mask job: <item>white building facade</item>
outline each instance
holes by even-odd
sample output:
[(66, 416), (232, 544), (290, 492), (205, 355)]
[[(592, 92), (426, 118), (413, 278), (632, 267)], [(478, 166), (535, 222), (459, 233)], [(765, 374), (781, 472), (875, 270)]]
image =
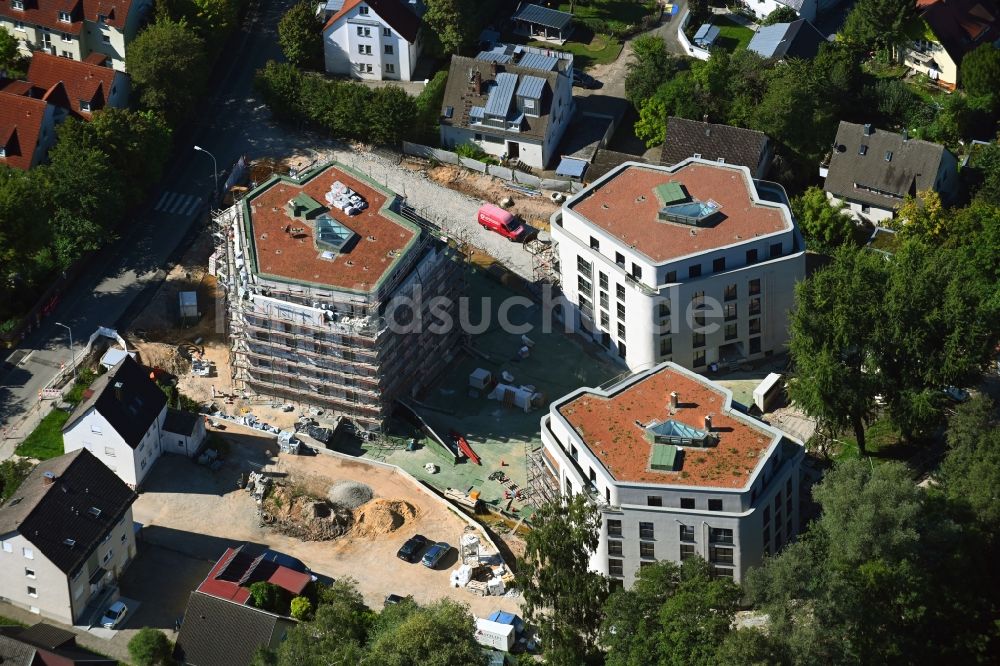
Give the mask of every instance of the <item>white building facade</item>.
[(421, 30), (417, 7), (397, 0), (376, 0), (371, 2), (347, 2), (326, 24), (323, 30), (325, 68), (328, 73), (358, 79), (411, 81), (422, 49)]
[(89, 409), (86, 414), (69, 429), (63, 432), (64, 450), (67, 453), (80, 449), (87, 449), (99, 459), (133, 489), (140, 487), (143, 481), (162, 452), (161, 440), (167, 411), (165, 405), (159, 415), (152, 421), (136, 446), (130, 445), (107, 419), (95, 408)]
[(729, 391), (670, 362), (628, 378), (607, 390), (582, 388), (552, 403), (541, 424), (545, 463), (554, 476), (564, 497), (584, 493), (602, 508), (601, 541), (591, 557), (591, 568), (610, 577), (617, 585), (631, 586), (641, 566), (661, 560), (680, 562), (696, 555), (711, 563), (715, 574), (741, 580), (746, 571), (793, 539), (799, 530), (799, 473), (805, 447), (783, 433), (742, 413)]
[[(551, 231), (562, 291), (561, 303), (572, 328), (591, 337), (635, 372), (668, 360), (698, 370), (761, 358), (783, 350), (787, 340), (787, 313), (794, 305), (794, 284), (805, 276), (804, 242), (792, 218), (784, 191), (777, 185), (753, 180), (747, 168), (692, 158), (672, 167), (624, 163), (567, 201), (552, 218)], [(706, 214), (700, 222), (687, 213)]]

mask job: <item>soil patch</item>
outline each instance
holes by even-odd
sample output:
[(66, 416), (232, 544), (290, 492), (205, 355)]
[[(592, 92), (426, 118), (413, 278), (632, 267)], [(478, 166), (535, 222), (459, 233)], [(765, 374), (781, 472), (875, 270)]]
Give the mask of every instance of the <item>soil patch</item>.
[(501, 180), (469, 170), (450, 165), (439, 165), (427, 170), (428, 177), (433, 181), (472, 197), (498, 205), (504, 198), (511, 197), (515, 204), (507, 209), (537, 229), (548, 229), (549, 218), (560, 206), (541, 193), (534, 197), (523, 195), (508, 187)]
[(307, 541), (318, 541), (331, 540), (343, 535), (350, 529), (353, 518), (350, 511), (332, 504), (325, 500), (299, 493), (287, 486), (276, 486), (269, 494), (264, 503), (264, 510), (273, 521), (273, 528), (282, 534)]
[(363, 505), (354, 512), (354, 526), (352, 530), (352, 536), (364, 538), (376, 538), (395, 531), (402, 527), (407, 521), (415, 519), (418, 511), (409, 502), (380, 499), (375, 499)]

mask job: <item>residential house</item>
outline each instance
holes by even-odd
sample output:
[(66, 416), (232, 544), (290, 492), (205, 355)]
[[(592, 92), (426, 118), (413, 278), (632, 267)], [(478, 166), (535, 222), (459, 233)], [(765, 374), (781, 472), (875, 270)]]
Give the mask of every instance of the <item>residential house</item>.
[(584, 493), (600, 510), (602, 519), (600, 540), (590, 559), (591, 569), (610, 577), (613, 586), (631, 587), (641, 567), (662, 560), (679, 562), (698, 555), (711, 564), (714, 574), (740, 581), (747, 571), (794, 539), (800, 528), (800, 470), (805, 446), (773, 427), (746, 415), (746, 408), (734, 402), (731, 391), (673, 363), (664, 363), (622, 380), (609, 388), (581, 388), (552, 403), (541, 423), (544, 463), (563, 497)]
[(779, 23), (759, 28), (748, 44), (747, 50), (755, 52), (765, 59), (782, 60), (791, 58), (810, 59), (814, 58), (818, 53), (822, 44), (826, 42), (826, 38), (809, 20), (801, 19), (788, 23)]
[[(72, 60), (49, 55), (39, 51), (32, 56), (25, 81), (0, 79), (0, 91), (43, 100), (54, 107), (55, 122), (59, 123), (68, 116), (89, 120), (94, 112), (107, 107), (127, 107), (130, 82), (128, 75), (123, 72), (89, 62)], [(105, 56), (99, 56), (98, 60), (105, 60)]]
[(254, 554), (243, 545), (236, 548), (228, 548), (196, 590), (200, 593), (242, 604), (248, 604), (251, 600), (250, 586), (257, 582), (269, 582), (285, 590), (290, 597), (300, 596), (312, 580), (311, 575), (290, 569), (266, 558), (266, 553)]
[(18, 169), (27, 170), (42, 162), (46, 156), (48, 148), (54, 144), (56, 138), (55, 125), (55, 107), (40, 99), (35, 99), (3, 90), (0, 94), (0, 163)]
[(323, 29), (325, 68), (328, 73), (370, 80), (411, 80), (422, 49), (421, 18), (424, 6), (416, 1), (394, 0), (347, 0), (329, 19)]
[(511, 19), (515, 31), (532, 39), (564, 43), (573, 31), (573, 14), (530, 3), (521, 3)]
[(557, 307), (571, 328), (592, 339), (633, 371), (645, 370), (666, 360), (699, 371), (765, 358), (784, 349), (788, 337), (787, 312), (794, 306), (794, 285), (805, 276), (805, 247), (782, 186), (753, 178), (748, 167), (691, 157), (671, 167), (625, 162), (567, 200), (552, 217), (550, 226), (562, 294)]
[(49, 54), (75, 60), (84, 60), (96, 53), (107, 56), (111, 67), (124, 72), (126, 48), (146, 19), (153, 4), (152, 0), (6, 0), (0, 4), (0, 26), (19, 39), (21, 51), (26, 55), (40, 50)]
[(824, 189), (832, 202), (845, 204), (845, 210), (857, 219), (874, 223), (891, 218), (907, 196), (917, 196), (920, 192), (932, 190), (940, 194), (945, 202), (953, 200), (958, 190), (957, 160), (955, 156), (943, 146), (876, 128), (870, 124), (855, 124), (842, 121), (839, 125), (828, 165), (820, 168), (820, 176), (825, 178)]
[(814, 21), (818, 13), (838, 4), (839, 0), (749, 0), (746, 5), (758, 19), (764, 19), (772, 12), (781, 7), (786, 7), (794, 10), (799, 17)]
[(906, 48), (901, 49), (902, 61), (911, 71), (925, 75), (952, 91), (959, 84), (959, 68), (964, 55), (985, 43), (997, 43), (1000, 38), (1000, 6), (996, 0), (916, 0), (917, 16), (912, 20), (907, 32), (912, 41)]
[(544, 169), (554, 160), (561, 139), (574, 114), (572, 90), (572, 54), (531, 48), (502, 45), (490, 51), (484, 51), (474, 58), (453, 55), (440, 118), (441, 144), (451, 149), (463, 144), (474, 144), (486, 153), (536, 168)]
[(259, 647), (277, 648), (286, 637), (289, 630), (296, 625), (294, 620), (238, 603), (195, 591), (191, 593), (175, 647), (175, 659), (186, 666), (248, 666)]
[(117, 666), (118, 661), (87, 650), (76, 643), (76, 635), (72, 632), (47, 624), (39, 623), (30, 627), (10, 626), (0, 627), (0, 662), (6, 666)]
[(142, 367), (127, 354), (110, 370), (96, 379), (63, 427), (63, 439), (66, 453), (84, 448), (95, 455), (133, 489), (138, 488), (162, 453), (177, 453), (189, 456), (196, 454), (204, 438), (204, 423), (200, 429), (190, 425), (190, 418), (168, 408), (165, 394)]
[(773, 155), (773, 145), (763, 132), (727, 125), (702, 122), (675, 117), (668, 117), (666, 135), (660, 158), (661, 165), (672, 166), (692, 157), (723, 163), (747, 167), (755, 179), (763, 178), (769, 169)]
[(117, 581), (136, 553), (132, 508), (137, 495), (88, 450), (78, 450), (40, 463), (0, 509), (0, 597), (6, 602), (65, 624), (88, 624), (101, 613), (117, 590)]

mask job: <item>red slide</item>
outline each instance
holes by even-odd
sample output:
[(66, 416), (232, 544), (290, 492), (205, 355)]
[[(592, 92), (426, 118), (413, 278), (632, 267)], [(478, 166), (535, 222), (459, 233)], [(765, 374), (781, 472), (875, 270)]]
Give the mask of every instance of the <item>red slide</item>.
[(463, 436), (455, 430), (450, 430), (449, 435), (456, 443), (459, 450), (469, 458), (473, 462), (478, 465), (482, 464), (479, 456), (474, 451)]

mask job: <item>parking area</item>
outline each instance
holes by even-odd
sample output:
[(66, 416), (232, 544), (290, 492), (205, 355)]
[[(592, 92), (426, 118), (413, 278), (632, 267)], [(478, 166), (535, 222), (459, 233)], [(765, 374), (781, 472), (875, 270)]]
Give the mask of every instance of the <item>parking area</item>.
[[(176, 605), (183, 607), (187, 595), (203, 577), (200, 561), (207, 564), (220, 556), (226, 547), (246, 542), (272, 548), (301, 560), (315, 572), (335, 579), (354, 578), (369, 605), (379, 609), (388, 594), (410, 595), (423, 604), (445, 596), (469, 604), (473, 612), (481, 615), (497, 609), (517, 611), (518, 597), (478, 597), (465, 590), (449, 587), (449, 571), (456, 565), (457, 553), (453, 550), (434, 570), (396, 558), (396, 550), (415, 533), (456, 546), (466, 524), (453, 510), (395, 470), (367, 462), (350, 460), (327, 454), (316, 456), (275, 456), (275, 440), (232, 428), (223, 433), (230, 445), (223, 468), (215, 472), (181, 457), (165, 456), (158, 461), (134, 507), (135, 519), (143, 524), (144, 543), (163, 550), (166, 561), (160, 567), (152, 557), (149, 565), (165, 588), (176, 587), (177, 600), (159, 609), (147, 609), (150, 621), (172, 626)], [(267, 475), (294, 491), (290, 495), (320, 496), (337, 481), (360, 482), (370, 487), (376, 506), (380, 500), (410, 507), (398, 516), (372, 511), (365, 512), (366, 522), (355, 524), (346, 534), (332, 540), (308, 541), (282, 534), (262, 523), (257, 506), (249, 493), (237, 487), (237, 477), (267, 464)], [(169, 565), (179, 553), (192, 560), (189, 567)], [(145, 594), (157, 595), (155, 588)], [(136, 576), (147, 577), (140, 569)]]

